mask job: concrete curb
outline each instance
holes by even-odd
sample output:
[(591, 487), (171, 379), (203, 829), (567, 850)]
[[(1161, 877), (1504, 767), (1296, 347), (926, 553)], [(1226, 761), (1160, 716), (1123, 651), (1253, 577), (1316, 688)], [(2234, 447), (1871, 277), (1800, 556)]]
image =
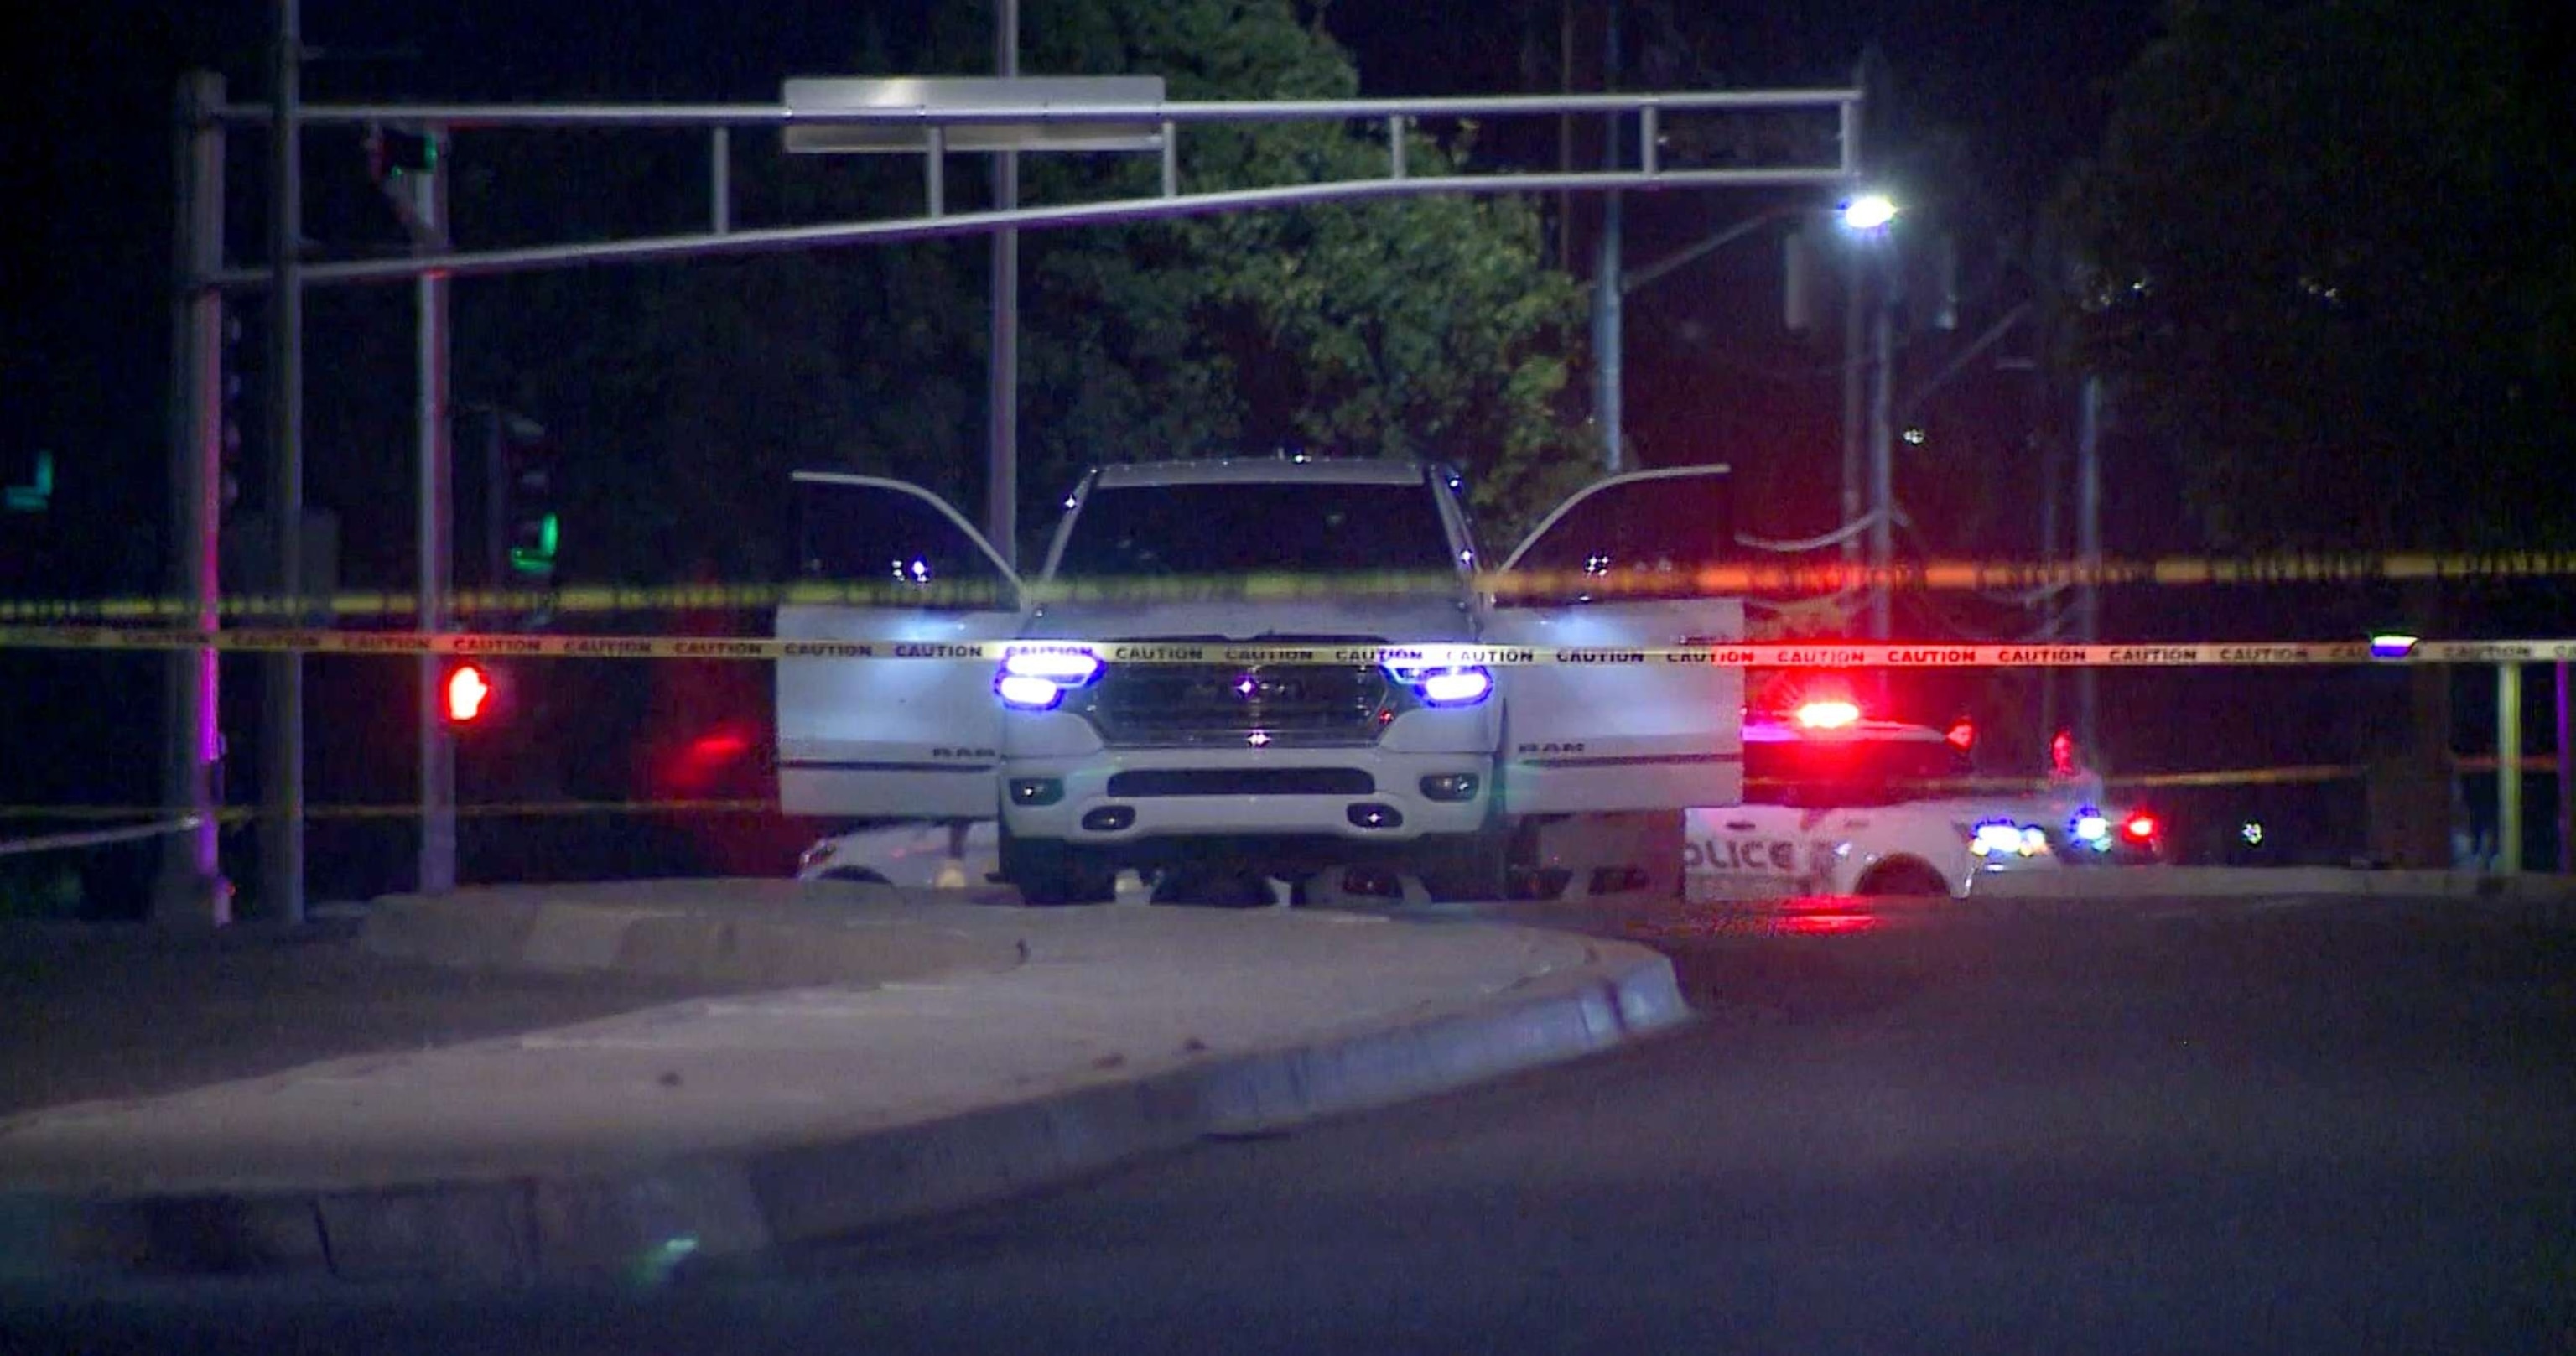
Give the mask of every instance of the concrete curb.
[(1643, 946), (1593, 941), (1588, 966), (1540, 976), (1486, 1002), (1409, 1021), (1231, 1057), (1124, 1083), (1100, 1085), (824, 1143), (702, 1155), (621, 1174), (416, 1183), (372, 1189), (103, 1198), (41, 1193), (0, 1194), (0, 1277), (65, 1281), (161, 1275), (326, 1275), (354, 1281), (539, 1282), (612, 1274), (649, 1278), (695, 1258), (738, 1254), (928, 1216), (1055, 1185), (1208, 1136), (1264, 1132), (1420, 1097), (1598, 1053), (1689, 1021), (1670, 961)]
[(724, 888), (754, 896), (740, 906), (712, 909), (673, 902), (667, 882), (642, 882), (631, 886), (483, 887), (447, 897), (390, 896), (371, 904), (358, 935), (363, 949), (388, 958), (471, 968), (517, 968), (553, 972), (612, 972), (762, 987), (789, 987), (833, 983), (883, 983), (945, 973), (1006, 970), (1021, 959), (1014, 947), (934, 929), (908, 929), (893, 946), (884, 927), (856, 924), (817, 905), (816, 896), (847, 895), (846, 904), (900, 899), (892, 886), (852, 883), (726, 882)]

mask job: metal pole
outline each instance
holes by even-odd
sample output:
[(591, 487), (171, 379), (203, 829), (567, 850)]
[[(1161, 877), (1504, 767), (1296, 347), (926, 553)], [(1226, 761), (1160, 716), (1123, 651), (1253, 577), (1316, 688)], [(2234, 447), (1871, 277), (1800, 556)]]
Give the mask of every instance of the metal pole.
[[(451, 444), (449, 278), (433, 272), (418, 280), (416, 319), (418, 525), (417, 602), (422, 630), (433, 634), (451, 629), (450, 602), (453, 580), (454, 482)], [(433, 656), (420, 659), (419, 741), (421, 834), (418, 863), (418, 890), (425, 895), (451, 892), (457, 884), (455, 741), (440, 708), (443, 661)], [(431, 170), (415, 176), (412, 186), (417, 248), (443, 251), (448, 230), (442, 128), (424, 128), (431, 147)]]
[[(1847, 529), (1860, 520), (1865, 507), (1862, 485), (1864, 409), (1863, 357), (1866, 340), (1869, 274), (1862, 257), (1863, 242), (1845, 231), (1845, 311), (1842, 407), (1842, 471), (1839, 525)], [(1854, 69), (1853, 88), (1861, 92), (1863, 103), (1846, 111), (1842, 124), (1852, 143), (1845, 147), (1848, 163), (1857, 171), (1862, 164), (1870, 62), (1865, 58)], [(1861, 542), (1857, 535), (1844, 537), (1841, 556), (1848, 565), (1861, 559)]]
[[(1893, 493), (1892, 482), (1893, 438), (1892, 416), (1894, 297), (1883, 288), (1873, 321), (1869, 423), (1870, 447), (1870, 565), (1883, 572), (1892, 560)], [(1871, 636), (1882, 641), (1891, 635), (1891, 591), (1883, 581), (1871, 589)]]
[[(1017, 499), (1018, 233), (1005, 228), (994, 233), (991, 251), (991, 334), (988, 375), (989, 429), (988, 521), (991, 544), (1007, 563), (1016, 566)], [(999, 76), (1009, 78), (1018, 76), (1019, 0), (997, 0), (996, 63)], [(1019, 187), (1017, 155), (1007, 151), (996, 154), (994, 169), (995, 207), (1006, 211), (1018, 207)]]
[[(301, 595), (304, 583), (301, 548), (303, 516), (300, 227), (301, 203), (299, 123), (301, 45), (299, 0), (278, 0), (271, 124), (270, 264), (275, 278), (271, 296), (269, 502), (275, 536), (274, 560), (281, 594)], [(268, 655), (264, 668), (260, 913), (271, 921), (294, 924), (304, 920), (303, 723), (302, 655), (291, 651)]]
[(2557, 871), (2561, 874), (2576, 874), (2576, 737), (2571, 737), (2571, 679), (2569, 661), (2561, 660), (2555, 664), (2555, 700), (2557, 823), (2558, 834)]
[[(1605, 194), (1602, 232), (1596, 245), (1595, 294), (1593, 310), (1593, 340), (1595, 355), (1595, 404), (1606, 472), (1614, 475), (1625, 469), (1623, 442), (1623, 313), (1621, 280), (1623, 212), (1622, 195), (1614, 190)], [(1620, 56), (1620, 0), (1609, 0), (1605, 34), (1603, 92), (1616, 89)], [(1611, 114), (1604, 125), (1604, 169), (1617, 169), (1622, 159), (1619, 115)]]
[(2497, 667), (2497, 843), (2494, 870), (2501, 874), (2517, 874), (2522, 868), (2523, 795), (2521, 782), (2522, 730), (2521, 710), (2522, 700), (2521, 665), (2509, 663)]
[[(173, 592), (189, 603), (188, 624), (209, 633), (219, 625), (217, 552), (222, 470), (222, 295), (199, 281), (221, 267), (224, 250), (224, 130), (210, 115), (226, 100), (223, 76), (199, 71), (182, 79), (177, 98), (177, 194), (170, 461), (172, 532), (169, 572)], [(221, 876), (218, 833), (220, 757), (217, 651), (207, 648), (173, 653), (167, 667), (168, 705), (164, 750), (164, 803), (187, 827), (166, 837), (151, 914), (156, 923), (177, 926), (223, 926), (231, 921), (230, 886)]]
[[(2100, 376), (2087, 374), (2081, 390), (2077, 444), (2077, 557), (2088, 572), (2097, 572), (2101, 562), (2101, 483), (2098, 450), (2101, 417), (2102, 383)], [(2089, 666), (2076, 671), (2077, 697), (2076, 722), (2080, 748), (2092, 757), (2098, 690), (2098, 672)], [(2099, 590), (2089, 577), (2078, 588), (2080, 642), (2089, 645), (2099, 642)]]
[(484, 525), (484, 557), (481, 576), (485, 587), (497, 591), (507, 588), (510, 582), (507, 569), (509, 492), (505, 437), (507, 412), (497, 405), (485, 406), (484, 474), (486, 479)]

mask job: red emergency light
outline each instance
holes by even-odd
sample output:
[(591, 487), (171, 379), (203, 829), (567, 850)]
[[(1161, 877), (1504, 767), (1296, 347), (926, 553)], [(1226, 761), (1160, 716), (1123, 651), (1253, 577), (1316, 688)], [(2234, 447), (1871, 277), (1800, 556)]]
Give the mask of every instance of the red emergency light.
[(1857, 704), (1847, 700), (1830, 699), (1807, 702), (1796, 709), (1793, 717), (1800, 726), (1810, 729), (1837, 729), (1850, 727), (1860, 721), (1863, 712)]
[(2159, 822), (2153, 814), (2141, 811), (2133, 813), (2123, 821), (2122, 830), (2124, 835), (2134, 841), (2143, 842), (2154, 838), (2159, 828)]

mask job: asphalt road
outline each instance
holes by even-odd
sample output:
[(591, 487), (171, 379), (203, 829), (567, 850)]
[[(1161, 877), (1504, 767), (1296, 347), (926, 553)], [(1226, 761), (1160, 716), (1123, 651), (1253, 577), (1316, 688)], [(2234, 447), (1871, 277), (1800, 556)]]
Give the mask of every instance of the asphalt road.
[(178, 1285), (44, 1305), (10, 1294), (0, 1347), (84, 1350), (556, 1352), (941, 1351), (1561, 1351), (2576, 1352), (2576, 936), (2436, 916), (2436, 909), (2346, 904), (2248, 913), (2239, 906), (2109, 921), (1995, 921), (1759, 937), (1689, 919), (1659, 932), (1707, 1017), (1687, 1032), (1611, 1057), (1278, 1138), (1209, 1144), (1070, 1191), (897, 1232), (800, 1251), (757, 1272), (684, 1274), (572, 1294), (448, 1295)]

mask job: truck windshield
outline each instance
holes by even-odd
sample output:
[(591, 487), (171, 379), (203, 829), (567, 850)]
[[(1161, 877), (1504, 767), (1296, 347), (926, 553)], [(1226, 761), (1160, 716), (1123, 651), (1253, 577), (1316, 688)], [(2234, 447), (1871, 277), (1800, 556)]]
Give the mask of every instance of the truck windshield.
[(1435, 573), (1453, 578), (1460, 566), (1451, 558), (1439, 508), (1429, 484), (1231, 481), (1153, 486), (1123, 485), (1095, 489), (1079, 507), (1054, 573), (1061, 579), (1131, 578), (1149, 576), (1231, 576), (1269, 572), (1312, 574)]

